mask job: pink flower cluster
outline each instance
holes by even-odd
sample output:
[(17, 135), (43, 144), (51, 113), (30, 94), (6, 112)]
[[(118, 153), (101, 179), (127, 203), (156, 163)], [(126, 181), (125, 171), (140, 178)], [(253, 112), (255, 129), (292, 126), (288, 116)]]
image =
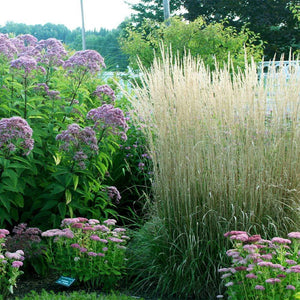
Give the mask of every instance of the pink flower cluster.
[(113, 88), (112, 90), (106, 83), (105, 85), (97, 86), (95, 92), (94, 90), (94, 94), (98, 96), (101, 100), (103, 99), (103, 95), (106, 95), (110, 97), (112, 102), (114, 102), (116, 98)]
[(60, 92), (55, 90), (50, 90), (47, 84), (45, 83), (38, 83), (35, 88), (35, 89), (38, 93), (39, 91), (42, 96), (46, 96), (46, 95), (51, 99), (60, 99)]
[[(297, 277), (300, 272), (300, 252), (297, 251), (300, 240), (300, 232), (292, 232), (288, 234), (289, 239), (275, 237), (270, 240), (264, 240), (258, 235), (249, 236), (247, 232), (243, 231), (231, 231), (224, 234), (224, 236), (229, 238), (234, 243), (235, 247), (226, 252), (227, 256), (231, 257), (232, 261), (231, 267), (219, 269), (219, 272), (224, 274), (220, 277), (227, 283), (224, 285), (234, 292), (239, 291), (239, 284), (244, 284), (248, 288), (252, 288), (256, 290), (266, 290), (268, 284), (274, 285), (279, 284), (283, 285), (285, 289), (292, 290), (296, 290), (295, 286), (290, 283), (298, 282)], [(291, 256), (295, 259), (290, 259)]]
[(64, 228), (66, 229), (51, 229), (44, 232), (42, 234), (43, 237), (64, 237), (70, 239), (74, 238), (74, 233), (68, 228)]
[(0, 120), (0, 150), (9, 151), (10, 153), (15, 152), (17, 148), (21, 148), (24, 155), (28, 155), (32, 150), (34, 145), (34, 141), (32, 138), (32, 134), (33, 132), (31, 128), (28, 124), (27, 121), (20, 117), (12, 117), (10, 118), (4, 118)]
[(101, 69), (106, 67), (104, 61), (103, 57), (96, 51), (94, 50), (82, 50), (84, 51), (79, 51), (77, 52), (72, 56), (64, 62), (63, 67), (72, 71), (78, 68), (82, 68), (84, 71), (89, 72), (92, 74), (94, 74), (100, 71)]
[(2, 251), (4, 246), (5, 248), (7, 244), (5, 244), (7, 236), (9, 235), (9, 231), (5, 229), (0, 229), (0, 273), (2, 272), (6, 273), (8, 271), (2, 268), (6, 268), (9, 264), (11, 260), (11, 267), (15, 268), (19, 268), (23, 265), (24, 255), (24, 251), (22, 250), (18, 250), (14, 252), (6, 251), (3, 256)]
[(11, 59), (16, 55), (18, 51), (17, 49), (10, 39), (7, 34), (4, 34), (0, 33), (0, 55), (3, 56), (7, 59)]
[(109, 186), (111, 187), (107, 187), (107, 189), (108, 195), (110, 199), (116, 201), (114, 202), (119, 203), (121, 199), (121, 197), (120, 193), (116, 187), (114, 186)]
[(37, 61), (43, 64), (45, 64), (53, 67), (54, 66), (62, 66), (67, 55), (67, 52), (64, 47), (62, 43), (58, 40), (54, 38), (50, 38), (46, 40), (41, 40), (41, 41), (37, 43), (36, 48), (39, 52), (38, 53)]
[(87, 119), (90, 119), (94, 121), (94, 126), (92, 127), (96, 130), (97, 129), (101, 129), (112, 128), (112, 133), (118, 135), (120, 135), (123, 140), (127, 140), (126, 131), (127, 133), (128, 127), (127, 122), (122, 110), (118, 108), (114, 108), (113, 105), (107, 104), (102, 105), (102, 106), (95, 109), (90, 110), (87, 115)]
[(86, 169), (85, 162), (89, 157), (89, 154), (97, 154), (98, 150), (97, 140), (95, 131), (90, 127), (81, 128), (78, 124), (70, 124), (68, 128), (56, 136), (56, 140), (61, 141), (62, 145), (60, 146), (60, 150), (68, 152), (74, 153), (73, 159), (82, 169)]
[(108, 219), (103, 222), (105, 224), (100, 224), (100, 221), (95, 219), (88, 219), (81, 217), (77, 217), (75, 218), (67, 218), (62, 221), (61, 226), (66, 228), (62, 229), (54, 229), (48, 230), (42, 233), (42, 236), (47, 237), (55, 237), (57, 242), (59, 242), (61, 238), (65, 248), (69, 244), (70, 248), (77, 249), (76, 257), (84, 253), (90, 257), (105, 257), (104, 253), (113, 249), (115, 244), (123, 247), (123, 245), (119, 245), (125, 242), (128, 237), (121, 238), (121, 234), (127, 230), (120, 228), (116, 228), (113, 230), (106, 226), (114, 226), (118, 222), (114, 219)]
[(24, 70), (25, 74), (25, 76), (28, 76), (28, 74), (37, 69), (37, 61), (33, 57), (26, 55), (24, 55), (14, 60), (12, 60), (10, 65), (12, 69), (23, 70)]

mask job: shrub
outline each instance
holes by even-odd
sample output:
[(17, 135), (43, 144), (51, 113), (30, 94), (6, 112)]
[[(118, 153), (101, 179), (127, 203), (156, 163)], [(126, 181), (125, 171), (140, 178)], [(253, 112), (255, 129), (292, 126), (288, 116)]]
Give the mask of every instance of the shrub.
[(5, 229), (0, 229), (0, 296), (2, 295), (5, 299), (9, 294), (13, 294), (13, 290), (16, 285), (17, 279), (23, 272), (19, 269), (23, 264), (24, 257), (24, 253), (21, 249), (14, 252), (5, 251), (5, 247), (6, 237), (9, 233), (9, 231)]
[(226, 294), (232, 299), (241, 299), (245, 298), (250, 299), (283, 299), (294, 299), (296, 292), (300, 290), (300, 283), (299, 279), (300, 267), (300, 232), (292, 232), (288, 234), (289, 239), (275, 237), (270, 240), (264, 240), (258, 235), (248, 236), (247, 232), (238, 231), (225, 232), (225, 236), (230, 238), (234, 248), (227, 251), (227, 256), (231, 257), (232, 263), (230, 267), (218, 269), (223, 274), (221, 277), (224, 281), (227, 288)]
[(49, 267), (55, 270), (62, 275), (74, 278), (80, 283), (88, 287), (97, 288), (103, 288), (107, 290), (114, 287), (123, 274), (125, 269), (125, 245), (128, 238), (125, 234), (126, 229), (115, 227), (116, 220), (112, 219), (105, 220), (102, 225), (98, 220), (79, 217), (77, 218), (68, 218), (63, 220), (61, 226), (64, 229), (53, 229), (43, 232), (41, 236), (49, 237), (49, 248), (46, 253)]
[(160, 23), (152, 20), (146, 20), (141, 27), (137, 29), (129, 26), (121, 40), (122, 50), (129, 55), (130, 66), (137, 70), (139, 59), (144, 67), (149, 68), (153, 62), (154, 56), (157, 58), (163, 56), (162, 47), (165, 51), (171, 47), (174, 54), (178, 54), (182, 59), (187, 51), (194, 57), (200, 58), (204, 61), (205, 65), (210, 67), (211, 69), (215, 68), (215, 60), (221, 65), (229, 63), (229, 53), (236, 66), (244, 67), (245, 59), (245, 51), (249, 57), (253, 56), (257, 60), (262, 59), (263, 49), (263, 43), (256, 34), (244, 28), (238, 33), (235, 28), (223, 23), (214, 23), (207, 25), (201, 16), (193, 22), (187, 22), (176, 17), (170, 19), (170, 23), (169, 27), (165, 22)]
[(6, 249), (11, 252), (14, 252), (21, 249), (24, 253), (25, 260), (22, 262), (24, 263), (23, 268), (24, 272), (24, 276), (32, 276), (32, 270), (34, 270), (37, 274), (44, 275), (47, 269), (44, 258), (42, 254), (45, 249), (41, 239), (41, 235), (42, 231), (38, 228), (28, 227), (26, 223), (21, 223), (13, 228), (12, 232), (13, 234), (6, 237)]
[(0, 94), (1, 98), (0, 117), (0, 224), (10, 226), (22, 222), (29, 222), (43, 229), (57, 226), (67, 216), (84, 215), (93, 218), (117, 216), (116, 207), (107, 194), (106, 174), (112, 163), (112, 155), (122, 141), (126, 139), (127, 124), (122, 110), (114, 106), (115, 95), (112, 89), (104, 84), (99, 75), (105, 65), (103, 57), (94, 50), (79, 51), (74, 53), (66, 51), (62, 43), (55, 39), (51, 39), (39, 41), (31, 35), (22, 35), (12, 38), (1, 33), (0, 66)]

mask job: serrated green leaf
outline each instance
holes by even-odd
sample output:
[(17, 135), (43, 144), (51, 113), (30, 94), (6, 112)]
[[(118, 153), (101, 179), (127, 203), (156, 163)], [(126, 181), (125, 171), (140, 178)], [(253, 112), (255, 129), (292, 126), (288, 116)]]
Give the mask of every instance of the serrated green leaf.
[(0, 197), (0, 202), (2, 205), (3, 206), (4, 206), (9, 213), (11, 205), (10, 201), (5, 193), (3, 194), (1, 194)]
[(57, 184), (53, 184), (52, 186), (51, 193), (53, 194), (57, 194), (62, 192), (65, 191), (65, 187), (63, 185)]
[(8, 185), (10, 185), (10, 184), (14, 187), (16, 187), (18, 182), (18, 175), (14, 170), (10, 169), (5, 169), (2, 174), (2, 178), (6, 178), (5, 177), (9, 178), (9, 180), (10, 180)]
[(19, 218), (19, 214), (17, 209), (16, 208), (12, 208), (10, 211), (10, 216), (11, 216), (13, 220), (17, 221)]
[(15, 198), (15, 202), (17, 206), (23, 208), (24, 206), (24, 199), (22, 195), (23, 194), (17, 193), (19, 194), (16, 194)]
[(4, 209), (0, 208), (0, 220), (2, 221), (6, 221), (10, 223), (11, 225), (12, 221), (11, 223), (11, 217)]
[(48, 201), (43, 207), (41, 210), (42, 211), (48, 210), (52, 208), (57, 205), (57, 201), (55, 200), (51, 200), (53, 201)]
[(66, 214), (66, 204), (64, 203), (59, 203), (58, 205), (58, 209), (60, 214), (62, 218), (64, 218)]

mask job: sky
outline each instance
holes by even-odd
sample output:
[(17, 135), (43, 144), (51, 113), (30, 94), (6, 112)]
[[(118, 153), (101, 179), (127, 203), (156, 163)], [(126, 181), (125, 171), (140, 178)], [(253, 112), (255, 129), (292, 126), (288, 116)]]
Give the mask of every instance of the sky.
[[(81, 9), (80, 0), (0, 0), (0, 26), (4, 26), (9, 21), (16, 23), (24, 23), (28, 25), (51, 23), (56, 24), (63, 24), (71, 30), (81, 26)], [(125, 0), (83, 0), (84, 13), (85, 29), (88, 30), (99, 30), (100, 28), (113, 29), (117, 27), (126, 17), (130, 17), (131, 11), (128, 4), (125, 3)], [(126, 2), (133, 3), (130, 0)]]

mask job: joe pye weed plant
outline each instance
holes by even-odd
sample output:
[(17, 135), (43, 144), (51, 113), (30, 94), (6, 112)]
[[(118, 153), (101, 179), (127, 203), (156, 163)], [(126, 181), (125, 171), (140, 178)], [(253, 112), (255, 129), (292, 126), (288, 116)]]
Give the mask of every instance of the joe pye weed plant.
[(30, 35), (22, 35), (11, 37), (5, 34), (0, 34), (0, 95), (1, 99), (0, 110), (0, 225), (29, 222), (43, 229), (57, 227), (63, 218), (83, 215), (90, 218), (108, 218), (116, 215), (115, 206), (106, 192), (109, 187), (105, 182), (108, 169), (112, 166), (112, 155), (122, 142), (126, 140), (127, 124), (122, 110), (114, 106), (116, 97), (113, 91), (99, 76), (105, 65), (103, 57), (95, 50), (88, 50), (75, 52), (67, 51), (62, 43), (56, 39), (38, 40)]
[(24, 253), (22, 250), (18, 250), (15, 252), (10, 252), (5, 249), (5, 245), (6, 237), (9, 233), (9, 231), (5, 229), (0, 229), (0, 295), (5, 299), (8, 295), (13, 293), (13, 288), (16, 287), (17, 278), (23, 273), (20, 269), (23, 264), (24, 257)]
[(124, 273), (125, 267), (125, 246), (128, 236), (126, 236), (124, 228), (115, 227), (116, 220), (112, 219), (107, 219), (101, 225), (99, 220), (93, 219), (88, 219), (81, 217), (76, 218), (68, 218), (63, 220), (61, 225), (62, 229), (53, 229), (43, 232), (41, 236), (48, 237), (49, 247), (46, 253), (49, 265), (53, 269), (58, 272), (58, 274), (75, 278), (79, 282), (84, 284), (85, 286), (94, 288), (101, 287), (108, 290), (115, 285)]
[(295, 299), (296, 293), (300, 291), (300, 232), (292, 232), (288, 234), (289, 239), (275, 237), (270, 240), (264, 240), (258, 235), (249, 236), (245, 231), (232, 231), (225, 233), (224, 237), (229, 237), (233, 244), (234, 248), (227, 251), (227, 255), (232, 259), (232, 265), (227, 268), (218, 269), (222, 274), (221, 278), (225, 281), (225, 285), (227, 288), (227, 293), (230, 299), (255, 299), (268, 300)]

